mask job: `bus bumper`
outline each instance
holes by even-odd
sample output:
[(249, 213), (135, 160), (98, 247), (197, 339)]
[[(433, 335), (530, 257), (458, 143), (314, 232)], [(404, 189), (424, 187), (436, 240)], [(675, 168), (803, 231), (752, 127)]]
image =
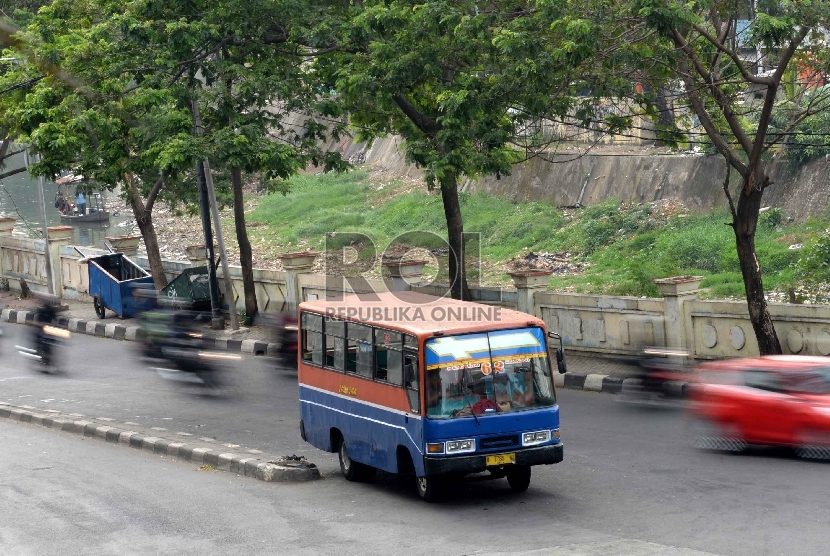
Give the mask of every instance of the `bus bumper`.
[[(424, 469), (427, 476), (449, 473), (478, 473), (487, 470), (485, 455), (471, 455), (467, 456), (424, 457)], [(529, 466), (554, 464), (563, 461), (563, 443), (533, 448), (527, 448), (516, 450), (516, 465)]]

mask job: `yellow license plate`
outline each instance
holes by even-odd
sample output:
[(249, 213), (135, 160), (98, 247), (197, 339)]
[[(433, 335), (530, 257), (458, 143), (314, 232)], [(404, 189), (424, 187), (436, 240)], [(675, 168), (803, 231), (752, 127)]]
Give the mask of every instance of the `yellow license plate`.
[(486, 466), (498, 466), (510, 464), (515, 464), (516, 460), (516, 456), (515, 453), (504, 454), (492, 455), (486, 456)]

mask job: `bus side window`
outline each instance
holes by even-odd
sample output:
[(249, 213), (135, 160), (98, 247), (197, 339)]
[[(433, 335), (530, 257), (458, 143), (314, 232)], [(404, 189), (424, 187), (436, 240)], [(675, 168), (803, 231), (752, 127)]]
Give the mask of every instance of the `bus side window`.
[(326, 319), (325, 324), (325, 346), (326, 354), (324, 366), (332, 367), (340, 371), (345, 371), (345, 332), (344, 321), (330, 319)]
[(347, 369), (348, 372), (357, 372), (358, 375), (371, 379), (373, 367), (372, 328), (365, 325), (350, 322), (347, 325), (347, 332), (349, 340), (348, 364)]
[(375, 379), (391, 383), (399, 386), (402, 385), (402, 355), (401, 351), (402, 343), (401, 333), (380, 329), (375, 329)]
[(303, 344), (302, 360), (308, 362), (318, 365), (323, 365), (323, 345), (322, 322), (322, 317), (316, 314), (305, 312), (302, 315), (301, 320), (304, 340)]
[(413, 413), (420, 414), (419, 374), (418, 371), (418, 359), (417, 354), (408, 353), (404, 353), (403, 363), (404, 385), (407, 391), (407, 395), (409, 402), (410, 408)]
[(387, 352), (387, 376), (386, 381), (397, 386), (402, 386), (403, 370), (402, 368), (403, 364), (403, 359), (401, 351), (390, 349)]

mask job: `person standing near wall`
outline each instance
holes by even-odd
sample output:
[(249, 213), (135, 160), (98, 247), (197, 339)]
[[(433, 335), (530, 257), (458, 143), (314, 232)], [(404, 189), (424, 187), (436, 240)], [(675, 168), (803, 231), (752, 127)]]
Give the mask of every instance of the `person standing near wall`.
[(78, 190), (76, 200), (76, 204), (79, 217), (86, 214), (86, 200), (83, 192), (79, 191)]

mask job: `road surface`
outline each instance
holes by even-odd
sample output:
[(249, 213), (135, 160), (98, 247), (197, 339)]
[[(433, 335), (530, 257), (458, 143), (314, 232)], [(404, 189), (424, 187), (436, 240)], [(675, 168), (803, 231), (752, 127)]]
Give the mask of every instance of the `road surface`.
[[(0, 550), (4, 554), (72, 554), (37, 548), (26, 553), (27, 543), (66, 543), (81, 547), (83, 534), (107, 539), (83, 554), (188, 553), (184, 543), (200, 541), (206, 555), (214, 548), (228, 554), (516, 554), (539, 550), (533, 554), (719, 554), (730, 555), (817, 554), (826, 552), (830, 465), (797, 460), (783, 450), (756, 450), (737, 456), (697, 452), (687, 447), (680, 412), (634, 410), (616, 402), (613, 395), (560, 390), (565, 462), (535, 469), (530, 491), (513, 495), (504, 480), (464, 484), (452, 490), (447, 501), (433, 506), (419, 501), (407, 481), (384, 476), (374, 485), (348, 483), (338, 475), (336, 458), (304, 445), (297, 431), (296, 377), (290, 372), (273, 370), (263, 358), (248, 357), (233, 369), (233, 395), (218, 399), (200, 396), (161, 379), (132, 357), (133, 344), (78, 335), (66, 356), (66, 376), (45, 376), (33, 372), (11, 350), (15, 339), (7, 337), (0, 350), (0, 400), (114, 420), (115, 425), (132, 422), (239, 444), (274, 454), (302, 453), (320, 465), (326, 479), (310, 484), (272, 485), (223, 473), (206, 473), (188, 465), (140, 452), (32, 426), (0, 421), (0, 496), (6, 512), (23, 504), (26, 519), (0, 523), (0, 538), (18, 551)], [(52, 503), (56, 492), (66, 505), (77, 499), (77, 518), (60, 514), (72, 510)], [(22, 327), (6, 326), (7, 335), (18, 335)]]

